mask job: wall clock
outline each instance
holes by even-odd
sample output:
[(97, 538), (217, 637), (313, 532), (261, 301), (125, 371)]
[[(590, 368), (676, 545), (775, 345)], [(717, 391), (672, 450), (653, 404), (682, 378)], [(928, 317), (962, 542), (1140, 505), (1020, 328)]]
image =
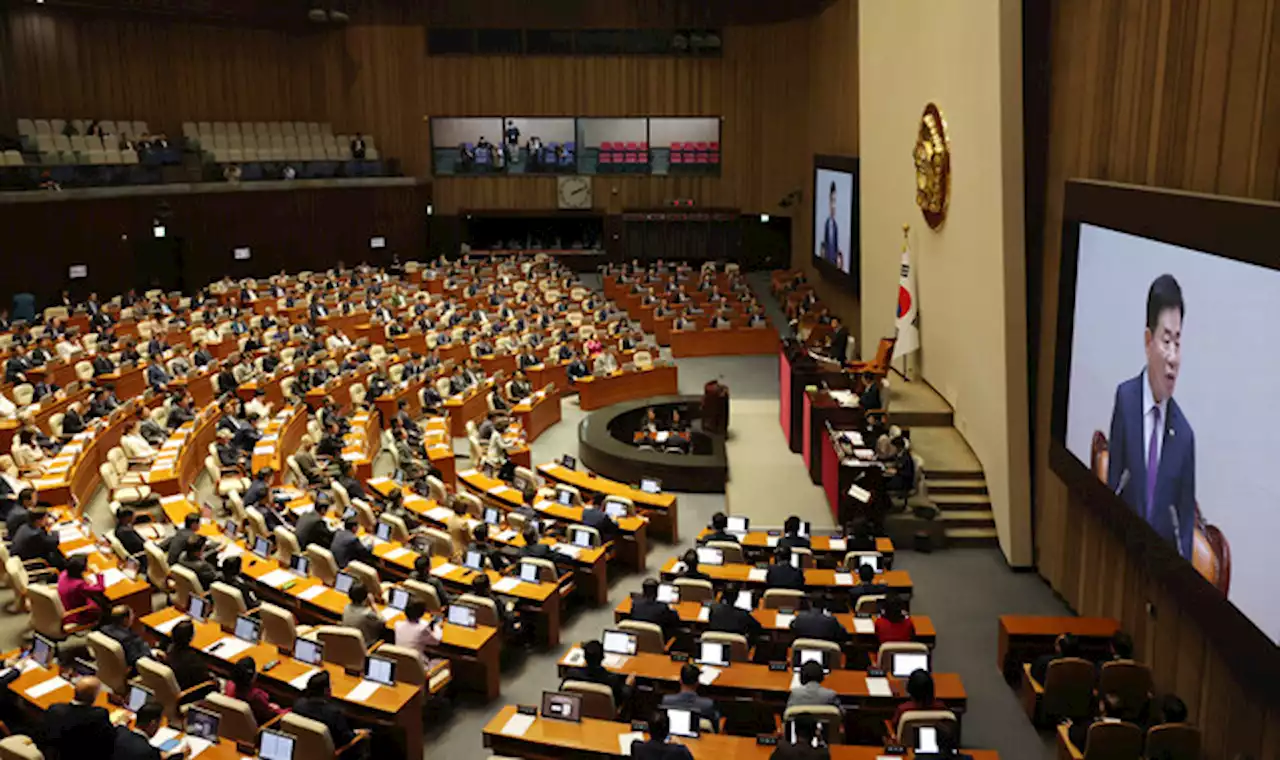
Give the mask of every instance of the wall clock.
[(929, 227), (935, 229), (941, 226), (946, 217), (950, 191), (950, 151), (946, 123), (936, 104), (930, 102), (925, 108), (918, 127), (916, 144), (913, 153), (916, 172), (916, 201)]
[(593, 202), (592, 183), (590, 177), (580, 176), (563, 176), (558, 178), (557, 189), (557, 195), (558, 207), (562, 209), (592, 209)]

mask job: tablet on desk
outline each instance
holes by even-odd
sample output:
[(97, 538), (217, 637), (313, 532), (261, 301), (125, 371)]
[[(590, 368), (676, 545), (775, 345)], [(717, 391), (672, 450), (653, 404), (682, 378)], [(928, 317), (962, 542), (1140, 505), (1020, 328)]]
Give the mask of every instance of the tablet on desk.
[(729, 516), (727, 520), (726, 532), (733, 534), (743, 535), (749, 532), (749, 517)]
[(366, 660), (364, 677), (368, 680), (387, 686), (395, 686), (395, 662), (389, 659), (373, 656), (369, 656)]
[(375, 537), (382, 541), (389, 541), (391, 536), (391, 526), (388, 522), (380, 521), (375, 525)]
[(189, 604), (187, 612), (192, 619), (198, 622), (203, 622), (206, 620), (209, 603), (206, 597), (193, 594), (189, 598)]
[(637, 652), (638, 642), (634, 634), (619, 630), (607, 630), (603, 632), (602, 643), (604, 651), (608, 653), (630, 656), (634, 656)]
[(855, 555), (855, 562), (858, 568), (864, 565), (871, 567), (874, 572), (878, 574), (882, 572), (880, 555), (876, 554), (868, 554), (866, 555)]
[(572, 470), (576, 470), (576, 457), (567, 454), (562, 456), (561, 465), (567, 469)]
[(559, 504), (566, 506), (572, 506), (573, 502), (573, 493), (569, 491), (561, 489), (557, 489), (557, 499)]
[(136, 714), (147, 701), (154, 699), (154, 692), (148, 688), (137, 684), (131, 684), (125, 706), (127, 710)]
[(484, 556), (477, 550), (468, 550), (465, 555), (463, 563), (464, 567), (469, 569), (478, 571), (483, 569), (484, 563)]
[(334, 589), (341, 593), (347, 593), (354, 584), (354, 577), (344, 572), (340, 572), (335, 578)]
[(472, 607), (460, 604), (451, 604), (448, 608), (447, 619), (450, 624), (457, 625), (466, 628), (473, 629), (477, 627), (477, 617), (476, 610)]
[(670, 735), (688, 738), (699, 738), (699, 716), (687, 709), (667, 708), (665, 710), (669, 724)]
[(217, 743), (220, 720), (219, 714), (197, 706), (190, 706), (185, 714), (184, 727), (184, 734)]
[(279, 731), (264, 729), (259, 732), (258, 750), (257, 757), (261, 760), (294, 760), (294, 737)]
[(549, 691), (543, 693), (541, 713), (543, 717), (574, 722), (581, 722), (581, 699), (580, 695), (564, 692), (555, 692)]
[(497, 526), (501, 521), (501, 517), (498, 509), (491, 507), (485, 508), (483, 521), (487, 524)]
[(615, 520), (621, 519), (626, 517), (628, 512), (627, 506), (615, 501), (609, 501), (604, 506), (604, 511), (609, 517)]
[(571, 536), (573, 545), (583, 548), (590, 548), (592, 545), (593, 537), (591, 532), (587, 530), (579, 528), (574, 528), (571, 532)]
[(740, 590), (734, 602), (735, 607), (744, 611), (749, 612), (754, 611), (754, 601), (752, 592), (749, 590)]
[(721, 549), (712, 547), (698, 547), (696, 550), (698, 563), (701, 564), (715, 566), (720, 566), (724, 564), (724, 554)]
[(293, 657), (300, 661), (310, 665), (319, 665), (323, 659), (323, 643), (318, 641), (305, 638), (299, 636), (295, 638), (293, 650)]
[(831, 673), (831, 663), (828, 658), (828, 652), (818, 649), (795, 649), (793, 657), (793, 667), (798, 669), (808, 662), (816, 662), (823, 667), (824, 672)]
[(292, 555), (290, 559), (290, 567), (293, 572), (302, 576), (306, 576), (309, 574), (310, 564), (310, 559), (302, 555)]
[(530, 562), (521, 562), (519, 569), (519, 576), (522, 581), (529, 583), (540, 583), (541, 566)]
[(252, 549), (251, 548), (252, 553), (262, 559), (268, 559), (270, 552), (270, 543), (265, 537), (257, 537), (254, 542)]
[(925, 653), (895, 653), (893, 657), (892, 675), (901, 678), (907, 678), (918, 669), (929, 673), (930, 668), (929, 655)]
[(661, 491), (661, 481), (656, 478), (648, 477), (650, 478), (641, 478), (639, 486), (641, 491), (650, 494), (659, 494)]
[(667, 583), (661, 583), (658, 588), (657, 593), (657, 601), (666, 604), (676, 604), (680, 603), (680, 596), (679, 587), (673, 584)]
[(388, 606), (394, 609), (402, 611), (406, 608), (410, 596), (407, 590), (397, 586), (394, 586), (389, 589), (388, 600)]
[(916, 728), (914, 748), (917, 755), (924, 753), (930, 753), (935, 754), (940, 752), (938, 737), (938, 732), (936, 726), (920, 726)]
[(242, 615), (237, 618), (234, 629), (234, 636), (245, 641), (256, 644), (259, 641), (261, 624), (260, 621), (246, 615)]
[(725, 667), (729, 665), (729, 644), (718, 642), (714, 642), (705, 641), (699, 643), (699, 655), (697, 660), (698, 664), (721, 667)]
[(52, 662), (54, 652), (56, 651), (55, 644), (52, 640), (40, 633), (33, 633), (32, 646), (30, 652), (30, 659), (44, 668), (48, 668)]

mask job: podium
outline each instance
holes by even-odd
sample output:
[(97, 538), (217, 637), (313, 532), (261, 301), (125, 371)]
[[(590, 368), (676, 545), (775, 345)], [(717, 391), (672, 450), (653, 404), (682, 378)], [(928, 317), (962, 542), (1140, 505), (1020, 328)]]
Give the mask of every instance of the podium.
[(806, 386), (816, 386), (825, 381), (838, 385), (846, 381), (838, 363), (814, 357), (800, 340), (793, 338), (781, 340), (779, 352), (780, 422), (792, 453), (802, 453), (804, 446), (804, 395)]
[(825, 389), (820, 389), (803, 392), (803, 411), (802, 454), (812, 482), (816, 484), (822, 484), (822, 439), (826, 437), (826, 427), (828, 423), (838, 429), (859, 429), (865, 425), (866, 411), (860, 407), (843, 407)]
[(701, 414), (703, 432), (721, 435), (726, 434), (729, 424), (729, 388), (716, 380), (705, 383)]
[[(865, 462), (845, 455), (839, 448), (833, 435), (839, 435), (842, 429), (825, 426), (821, 429), (820, 452), (823, 487), (833, 518), (838, 526), (846, 525), (858, 517), (870, 519), (878, 533), (881, 529), (884, 517), (890, 510), (891, 506), (884, 484), (884, 467), (878, 462)], [(857, 485), (868, 493), (867, 501), (862, 501), (849, 494), (851, 485)]]

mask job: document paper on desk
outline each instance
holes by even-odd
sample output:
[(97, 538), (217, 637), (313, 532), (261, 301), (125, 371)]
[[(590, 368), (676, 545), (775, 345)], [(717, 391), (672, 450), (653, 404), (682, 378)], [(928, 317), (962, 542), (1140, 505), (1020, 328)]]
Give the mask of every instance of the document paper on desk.
[(519, 586), (521, 582), (519, 578), (508, 577), (504, 577), (492, 585), (493, 592), (504, 593), (508, 592)]
[(166, 635), (169, 634), (176, 625), (184, 620), (188, 620), (188, 617), (184, 615), (178, 615), (171, 619), (156, 625), (155, 628), (158, 632)]
[(56, 676), (41, 683), (31, 687), (25, 691), (26, 695), (34, 699), (38, 698), (54, 691), (64, 686), (71, 686), (70, 682), (59, 676)]
[(698, 622), (702, 622), (704, 623), (709, 622), (710, 607), (708, 607), (704, 606), (700, 608), (698, 614)]
[(831, 538), (829, 541), (829, 549), (833, 551), (847, 551), (847, 540), (843, 538)]
[(290, 681), (290, 685), (299, 689), (304, 689), (312, 676), (320, 672), (320, 670), (316, 668), (308, 668), (307, 670)]
[(781, 628), (789, 628), (791, 624), (795, 619), (795, 614), (784, 614), (780, 613), (776, 615), (776, 627)]
[(881, 677), (866, 677), (866, 683), (868, 694), (875, 697), (889, 697), (893, 696), (892, 688), (888, 679)]
[(834, 579), (837, 586), (854, 586), (852, 574), (848, 573), (834, 573)]
[(628, 732), (619, 734), (618, 738), (620, 755), (627, 757), (632, 756), (632, 745), (636, 742), (644, 739), (644, 734), (641, 732)]
[(503, 726), (500, 730), (501, 734), (509, 736), (522, 737), (533, 724), (536, 716), (521, 714), (516, 714), (511, 717)]
[(363, 702), (367, 701), (371, 696), (377, 692), (379, 684), (375, 682), (366, 680), (362, 680), (348, 693), (345, 698), (350, 701)]
[(431, 570), (431, 574), (437, 576), (446, 576), (458, 569), (458, 566), (449, 562), (445, 562)]
[(323, 594), (326, 591), (327, 587), (323, 585), (316, 585), (304, 590), (297, 595), (299, 599), (306, 601), (311, 601)]
[(861, 618), (855, 617), (853, 621), (855, 633), (862, 634), (873, 634), (875, 631), (874, 620), (870, 618)]
[(767, 570), (762, 568), (751, 568), (748, 573), (748, 580), (752, 582), (764, 582), (767, 577)]
[(273, 588), (278, 588), (292, 580), (296, 580), (296, 576), (286, 570), (280, 569), (276, 569), (265, 574), (258, 579), (260, 582)]
[(721, 669), (713, 666), (703, 665), (699, 677), (699, 683), (703, 685), (709, 685), (715, 681), (722, 671)]

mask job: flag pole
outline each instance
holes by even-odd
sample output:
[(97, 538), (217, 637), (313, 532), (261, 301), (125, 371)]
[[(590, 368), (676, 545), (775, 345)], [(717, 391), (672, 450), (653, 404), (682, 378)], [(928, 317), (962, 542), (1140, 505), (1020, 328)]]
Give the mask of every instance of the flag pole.
[[(900, 253), (906, 252), (909, 247), (909, 241), (910, 223), (903, 223), (903, 241)], [(898, 372), (906, 382), (912, 382), (909, 373), (908, 357), (904, 354), (902, 362), (902, 369)]]

